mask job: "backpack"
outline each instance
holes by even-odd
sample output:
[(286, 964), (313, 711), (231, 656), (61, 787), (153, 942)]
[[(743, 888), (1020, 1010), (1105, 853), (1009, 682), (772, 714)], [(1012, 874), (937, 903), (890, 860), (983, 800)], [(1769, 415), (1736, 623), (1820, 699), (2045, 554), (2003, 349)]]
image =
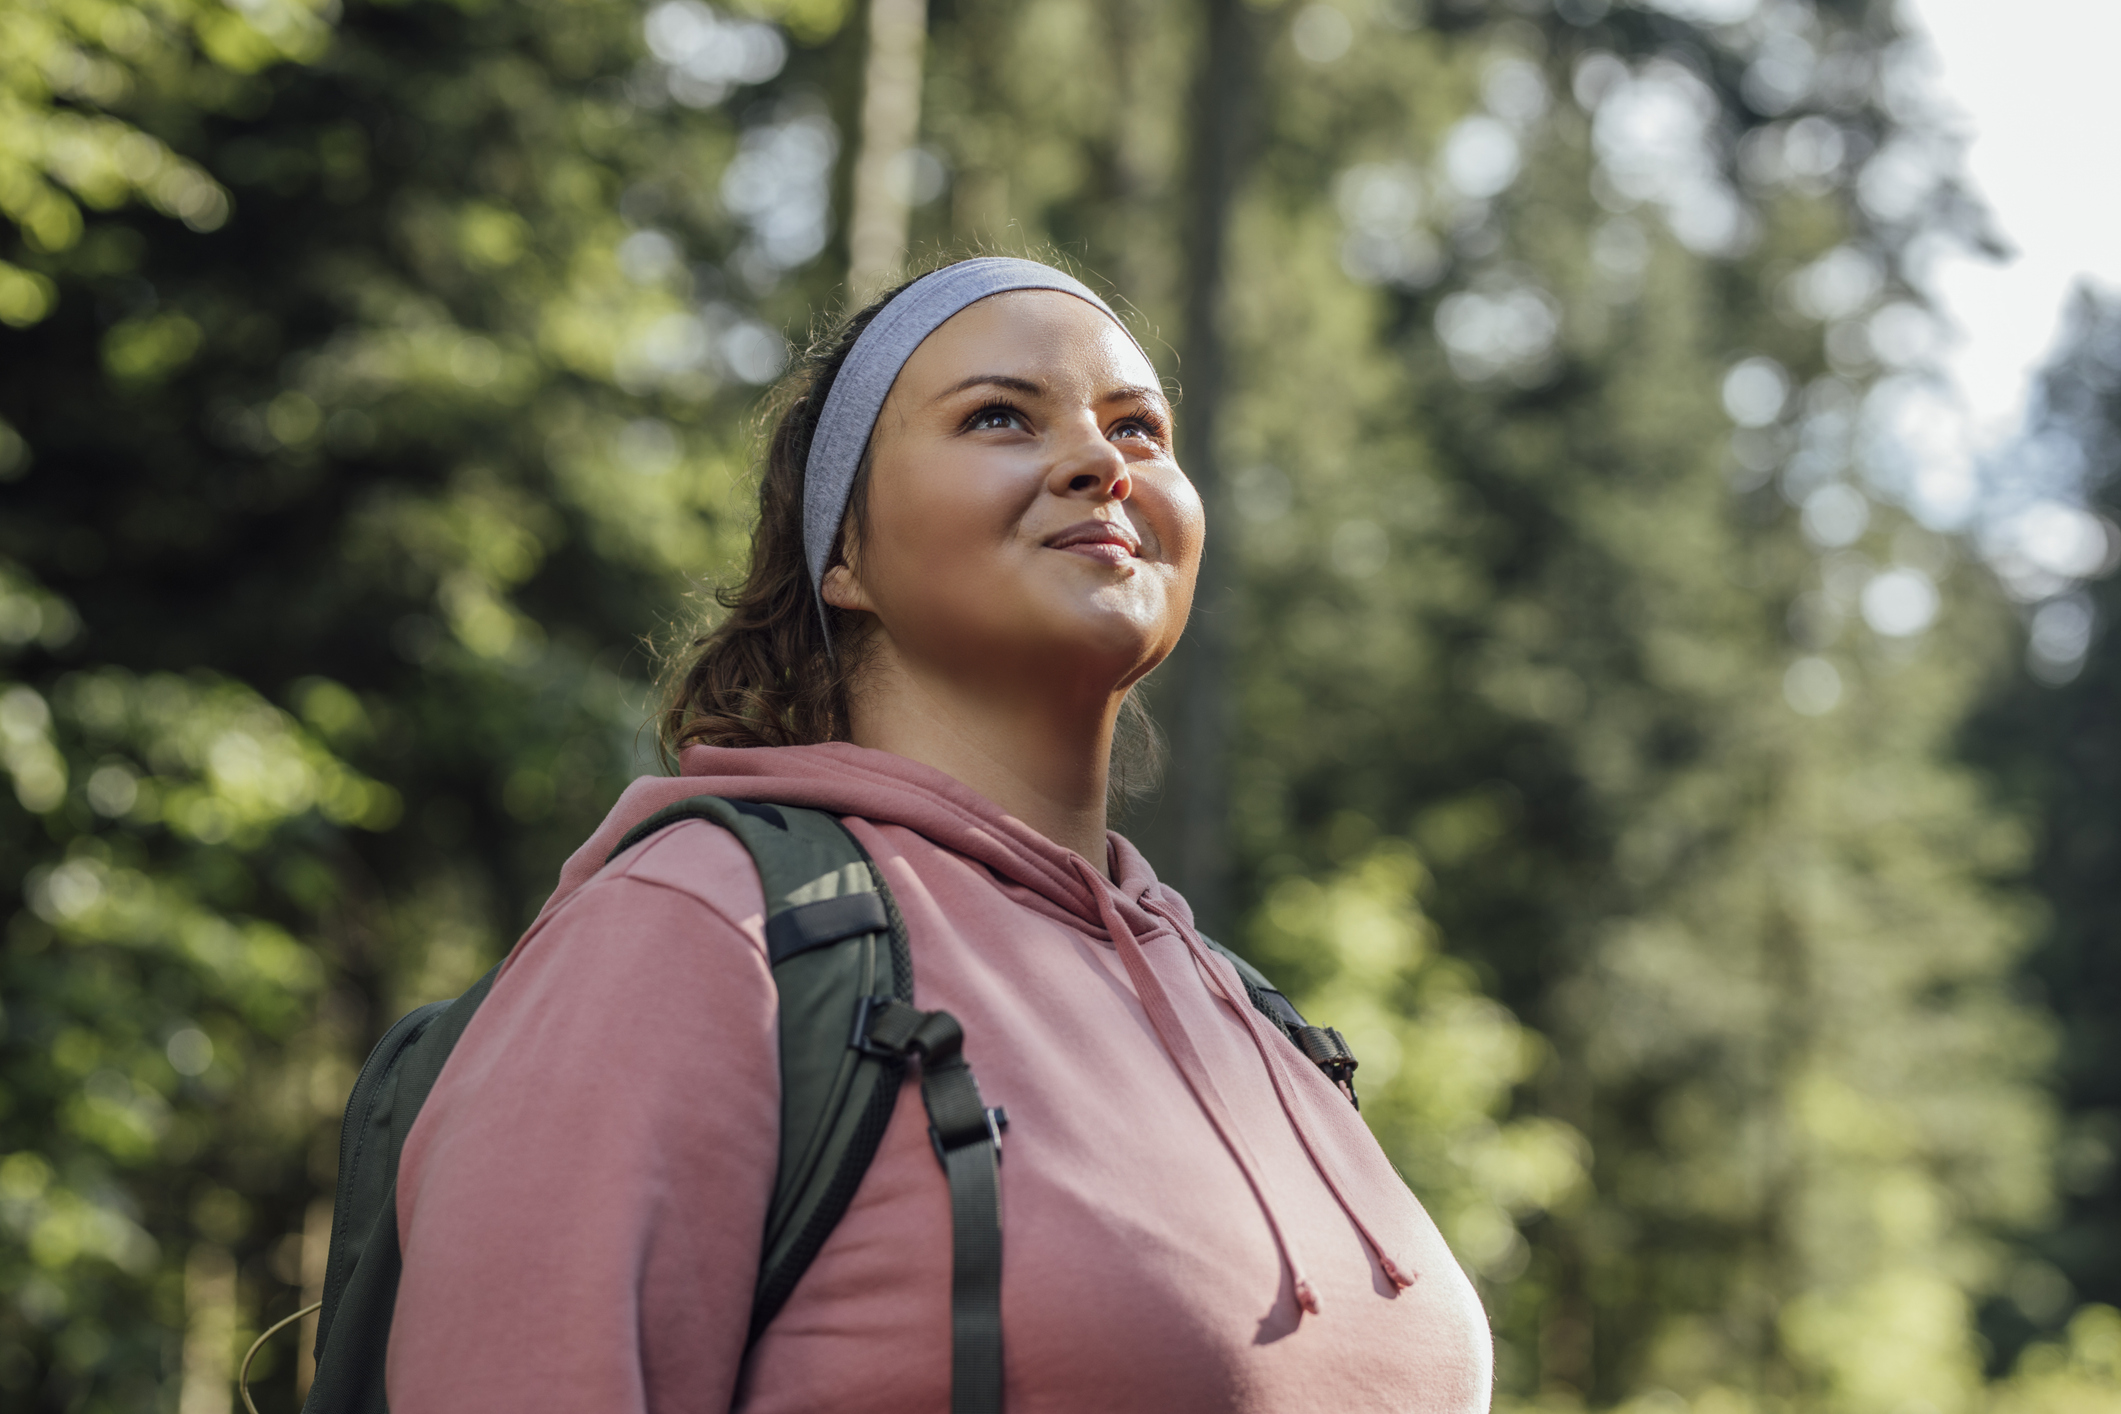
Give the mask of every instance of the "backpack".
[[(867, 853), (832, 815), (808, 809), (698, 796), (665, 807), (627, 832), (606, 862), (674, 822), (700, 818), (726, 828), (743, 844), (759, 871), (767, 906), (765, 934), (779, 1002), (782, 1103), (780, 1152), (746, 1347), (763, 1333), (846, 1210), (881, 1141), (910, 1063), (916, 1059), (932, 1144), (945, 1175), (952, 1205), (952, 1414), (998, 1414), (1002, 1406), (998, 1168), (1007, 1113), (985, 1106), (962, 1052), (963, 1031), (949, 1013), (914, 1006), (911, 957), (903, 918)], [(342, 1130), (333, 1223), (315, 1345), (316, 1371), (302, 1414), (387, 1414), (383, 1372), (401, 1265), (396, 1223), (396, 1173), (404, 1140), (458, 1039), (492, 986), (498, 964), (460, 997), (424, 1005), (393, 1024), (369, 1055), (349, 1096)], [(1257, 969), (1211, 941), (1235, 966), (1254, 1005), (1353, 1100), (1355, 1059), (1336, 1030), (1312, 1027)]]

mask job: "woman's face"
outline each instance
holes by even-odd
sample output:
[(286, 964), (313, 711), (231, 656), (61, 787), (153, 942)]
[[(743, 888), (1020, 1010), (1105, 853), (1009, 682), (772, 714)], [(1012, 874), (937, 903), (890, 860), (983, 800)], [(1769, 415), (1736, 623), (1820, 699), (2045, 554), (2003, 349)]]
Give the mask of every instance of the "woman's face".
[(823, 586), (828, 603), (873, 613), (884, 651), (903, 667), (967, 682), (1107, 693), (1141, 677), (1172, 651), (1188, 615), (1204, 537), (1201, 501), (1172, 456), (1170, 411), (1151, 366), (1128, 336), (1095, 307), (1068, 294), (1022, 290), (990, 297), (951, 317), (905, 363), (875, 425), (864, 531), (850, 566), (835, 566)]

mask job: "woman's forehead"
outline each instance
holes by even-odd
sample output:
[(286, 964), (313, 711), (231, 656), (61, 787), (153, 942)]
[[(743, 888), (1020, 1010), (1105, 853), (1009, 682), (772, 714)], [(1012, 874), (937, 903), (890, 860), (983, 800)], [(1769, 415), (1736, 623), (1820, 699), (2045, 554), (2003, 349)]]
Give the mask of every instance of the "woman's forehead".
[(925, 391), (946, 387), (978, 375), (995, 374), (1044, 384), (1137, 385), (1157, 387), (1156, 373), (1130, 336), (1102, 311), (1083, 300), (1059, 291), (1026, 290), (1001, 293), (979, 301), (954, 315), (926, 339), (907, 362), (898, 383)]

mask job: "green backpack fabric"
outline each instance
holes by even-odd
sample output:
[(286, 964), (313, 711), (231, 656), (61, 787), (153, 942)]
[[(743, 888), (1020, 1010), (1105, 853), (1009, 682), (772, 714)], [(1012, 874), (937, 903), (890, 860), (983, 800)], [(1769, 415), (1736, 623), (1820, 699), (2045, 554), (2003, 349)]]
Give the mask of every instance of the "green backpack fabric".
[[(610, 859), (679, 820), (704, 819), (732, 832), (758, 867), (767, 905), (765, 934), (780, 1006), (781, 1144), (747, 1343), (758, 1340), (846, 1210), (879, 1145), (911, 1062), (917, 1062), (932, 1139), (952, 1201), (952, 1414), (1000, 1414), (1002, 1400), (998, 1167), (1007, 1114), (984, 1104), (962, 1053), (962, 1030), (949, 1013), (915, 1008), (911, 957), (904, 922), (883, 880), (857, 841), (831, 815), (808, 809), (698, 796), (668, 806), (627, 832)], [(386, 1414), (385, 1358), (402, 1264), (396, 1229), (396, 1175), (404, 1140), (458, 1039), (490, 989), (498, 966), (459, 998), (421, 1006), (391, 1027), (367, 1059), (349, 1097), (342, 1132), (333, 1226), (315, 1345), (316, 1369), (303, 1414)], [(1253, 1004), (1353, 1099), (1354, 1059), (1336, 1030), (1311, 1027), (1257, 969), (1211, 941), (1236, 966)]]

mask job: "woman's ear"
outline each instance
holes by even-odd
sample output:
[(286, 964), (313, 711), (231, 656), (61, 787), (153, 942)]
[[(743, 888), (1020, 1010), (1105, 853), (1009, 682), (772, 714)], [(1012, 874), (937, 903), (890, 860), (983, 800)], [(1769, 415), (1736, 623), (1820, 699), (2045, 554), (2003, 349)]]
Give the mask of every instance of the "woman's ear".
[(874, 612), (874, 606), (854, 570), (844, 562), (833, 564), (826, 572), (821, 585), (821, 596), (828, 606), (850, 611)]

